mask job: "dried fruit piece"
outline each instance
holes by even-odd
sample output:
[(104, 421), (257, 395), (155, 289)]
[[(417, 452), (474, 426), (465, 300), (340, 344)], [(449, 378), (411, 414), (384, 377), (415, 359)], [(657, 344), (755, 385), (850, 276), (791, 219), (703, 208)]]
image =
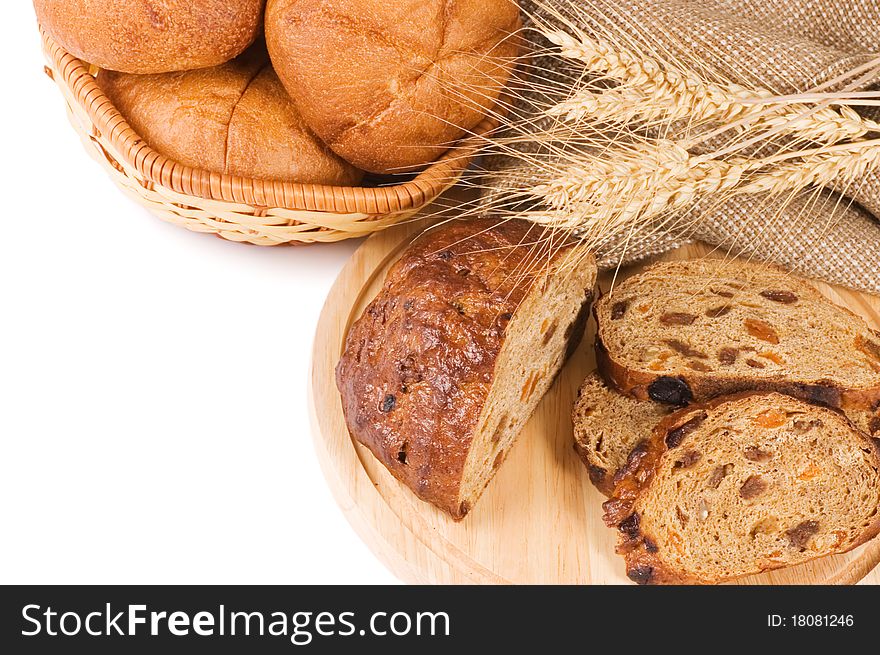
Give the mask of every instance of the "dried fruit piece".
[(807, 468), (798, 475), (798, 479), (804, 481), (808, 481), (818, 476), (822, 473), (822, 469), (814, 464), (810, 464)]
[(818, 521), (812, 520), (806, 520), (786, 532), (788, 538), (791, 546), (801, 550), (805, 549), (811, 537), (815, 535), (819, 529), (819, 525)]
[(707, 359), (708, 357), (705, 353), (694, 348), (685, 342), (675, 339), (665, 339), (664, 343), (677, 352), (687, 357), (692, 357), (696, 358)]
[(538, 370), (530, 372), (522, 389), (520, 400), (524, 402), (533, 395), (539, 383), (543, 378), (542, 371)]
[(786, 423), (788, 419), (787, 413), (781, 410), (775, 409), (769, 409), (756, 415), (753, 422), (760, 427), (768, 429), (771, 429), (780, 427)]
[(760, 295), (772, 301), (784, 304), (795, 304), (798, 300), (798, 296), (793, 292), (785, 290), (765, 290), (760, 293)]
[(611, 314), (611, 320), (619, 320), (623, 318), (628, 310), (629, 304), (629, 300), (617, 301), (612, 307)]
[(685, 528), (689, 520), (689, 515), (681, 509), (681, 507), (677, 505), (676, 508), (676, 515), (680, 524)]
[(500, 440), (504, 433), (504, 432), (508, 425), (509, 421), (509, 414), (504, 413), (498, 422), (497, 426), (491, 438), (492, 442), (496, 443)]
[(751, 358), (745, 360), (747, 365), (753, 368), (760, 369), (764, 369), (766, 365), (761, 362)]
[(638, 537), (640, 524), (640, 518), (638, 513), (633, 513), (626, 519), (620, 523), (618, 527), (619, 531), (631, 539), (634, 539)]
[(688, 326), (693, 324), (696, 320), (697, 316), (693, 314), (682, 312), (667, 312), (660, 316), (660, 322), (666, 325)]
[(776, 353), (772, 351), (763, 351), (757, 354), (759, 357), (770, 360), (778, 365), (784, 365), (785, 363), (784, 359)]
[(663, 371), (666, 367), (666, 363), (674, 354), (670, 351), (663, 351), (655, 354), (655, 358), (649, 366), (652, 371)]
[(739, 493), (743, 499), (749, 500), (761, 495), (767, 490), (768, 486), (767, 482), (760, 475), (750, 475), (744, 482), (740, 488)]
[(710, 292), (718, 296), (726, 298), (734, 298), (734, 293), (730, 291), (726, 290), (722, 290), (710, 288)]
[(737, 348), (729, 347), (725, 347), (720, 350), (718, 354), (718, 359), (721, 364), (728, 366), (735, 364), (738, 357), (739, 350)]
[(615, 482), (623, 477), (635, 474), (648, 452), (648, 443), (644, 440), (638, 443), (628, 455), (626, 463), (615, 475)]
[(856, 348), (867, 355), (875, 361), (880, 363), (880, 345), (860, 335), (856, 337), (855, 344)]
[(685, 436), (697, 428), (706, 418), (706, 414), (702, 413), (691, 418), (683, 424), (667, 433), (665, 440), (667, 447), (671, 449), (679, 446), (683, 440)]
[(542, 345), (546, 346), (550, 341), (555, 334), (559, 326), (558, 321), (554, 321), (549, 327), (544, 334), (542, 341)]
[(733, 469), (733, 464), (717, 465), (712, 472), (708, 480), (708, 485), (712, 488), (716, 488), (720, 485), (721, 481), (731, 473)]
[(651, 399), (662, 403), (680, 406), (686, 405), (693, 400), (693, 394), (688, 384), (681, 378), (662, 376), (653, 381), (648, 388), (648, 394)]
[(627, 570), (627, 576), (634, 582), (641, 585), (644, 585), (649, 583), (653, 577), (654, 570), (653, 567), (645, 565), (639, 565)]
[(395, 409), (396, 403), (396, 397), (391, 394), (387, 394), (380, 405), (380, 412), (384, 413), (388, 413)]
[(698, 360), (688, 362), (688, 367), (695, 371), (704, 372), (710, 372), (713, 370), (709, 366)]
[(689, 450), (678, 460), (674, 463), (673, 468), (676, 469), (684, 469), (692, 467), (695, 464), (702, 458), (702, 453), (695, 450)]
[(779, 344), (779, 336), (775, 329), (768, 323), (760, 319), (748, 318), (742, 322), (750, 335), (758, 339), (774, 344)]
[(728, 304), (729, 305), (723, 305), (706, 310), (705, 315), (710, 318), (719, 318), (726, 315), (731, 311), (732, 307)]
[(746, 448), (743, 454), (746, 459), (753, 462), (761, 463), (765, 463), (771, 460), (773, 456), (771, 452), (763, 450), (755, 445), (750, 447)]
[(769, 516), (761, 519), (754, 524), (750, 531), (750, 536), (754, 538), (758, 534), (770, 534), (776, 532), (778, 528), (778, 521), (775, 517)]

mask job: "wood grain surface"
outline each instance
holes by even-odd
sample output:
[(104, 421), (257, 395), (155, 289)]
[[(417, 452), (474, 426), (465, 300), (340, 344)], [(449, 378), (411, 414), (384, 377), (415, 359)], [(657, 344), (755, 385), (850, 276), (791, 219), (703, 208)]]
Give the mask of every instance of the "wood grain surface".
[[(617, 535), (602, 523), (601, 496), (589, 482), (585, 469), (573, 451), (570, 411), (579, 384), (594, 367), (592, 324), (582, 343), (532, 417), (505, 462), (479, 502), (463, 522), (456, 523), (430, 505), (421, 502), (382, 467), (365, 448), (353, 442), (345, 425), (333, 374), (348, 328), (380, 288), (387, 267), (426, 223), (410, 222), (370, 237), (346, 265), (330, 293), (320, 319), (314, 345), (310, 388), (314, 443), (325, 476), (343, 512), (363, 540), (396, 576), (408, 583), (518, 583), (614, 584), (627, 583), (622, 559), (613, 553)], [(880, 584), (880, 570), (873, 570), (880, 559), (880, 538), (850, 553), (825, 558), (797, 567), (742, 579), (740, 583), (765, 584)], [(864, 316), (875, 327), (880, 329), (880, 298), (819, 284), (832, 299)], [(663, 257), (669, 259), (704, 256), (709, 249), (692, 244)], [(599, 282), (606, 291), (612, 279), (604, 274)]]

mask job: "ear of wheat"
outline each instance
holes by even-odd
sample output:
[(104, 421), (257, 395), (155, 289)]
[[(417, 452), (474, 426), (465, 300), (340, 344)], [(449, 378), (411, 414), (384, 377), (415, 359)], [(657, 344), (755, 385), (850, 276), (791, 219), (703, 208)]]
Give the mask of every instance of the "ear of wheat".
[[(880, 165), (880, 124), (857, 113), (850, 105), (877, 103), (880, 93), (860, 91), (866, 81), (880, 78), (880, 60), (863, 65), (833, 81), (841, 87), (830, 93), (830, 83), (796, 96), (777, 96), (767, 89), (752, 88), (705, 73), (709, 65), (683, 68), (641, 51), (633, 38), (615, 39), (611, 31), (591, 32), (566, 19), (553, 24), (544, 19), (535, 21), (536, 28), (561, 57), (583, 68), (563, 93), (549, 94), (542, 110), (545, 122), (531, 117), (521, 124), (511, 123), (511, 141), (496, 140), (497, 152), (520, 157), (529, 174), (522, 176), (525, 186), (512, 195), (531, 198), (531, 204), (510, 212), (540, 223), (577, 232), (589, 242), (599, 243), (610, 236), (676, 222), (696, 203), (707, 200), (720, 203), (739, 194), (764, 194), (786, 199), (805, 189), (855, 181)], [(519, 151), (510, 144), (530, 140), (534, 147)]]
[(830, 107), (811, 107), (802, 103), (766, 105), (774, 95), (767, 89), (751, 89), (732, 83), (724, 85), (705, 81), (694, 73), (681, 72), (671, 69), (650, 57), (638, 55), (622, 47), (614, 47), (606, 42), (594, 40), (583, 34), (577, 39), (561, 30), (549, 30), (543, 33), (549, 41), (559, 47), (561, 56), (581, 62), (588, 73), (618, 82), (619, 86), (597, 91), (588, 84), (578, 90), (569, 98), (546, 109), (549, 116), (562, 116), (567, 122), (588, 119), (601, 122), (628, 123), (636, 119), (646, 122), (667, 121), (685, 121), (698, 124), (711, 121), (726, 126), (736, 125), (742, 131), (778, 128), (806, 140), (830, 144), (863, 136), (869, 132), (880, 130), (880, 124), (865, 118), (845, 105), (837, 109)]

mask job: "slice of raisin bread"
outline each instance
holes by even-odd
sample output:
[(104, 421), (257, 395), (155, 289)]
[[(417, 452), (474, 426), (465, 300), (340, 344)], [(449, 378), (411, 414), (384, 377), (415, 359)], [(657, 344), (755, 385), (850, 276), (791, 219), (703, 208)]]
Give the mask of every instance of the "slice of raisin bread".
[(597, 323), (597, 359), (604, 376), (624, 393), (677, 405), (746, 390), (777, 391), (830, 406), (870, 409), (880, 402), (880, 336), (855, 314), (832, 303), (807, 282), (772, 266), (718, 259), (701, 259), (657, 264), (626, 280), (595, 305)]
[(584, 332), (597, 275), (594, 259), (573, 242), (564, 242), (533, 224), (517, 220), (482, 219), (470, 221), (452, 221), (419, 237), (390, 269), (381, 291), (351, 328), (336, 373), (349, 432), (419, 496), (460, 519), (468, 513), (496, 471), (516, 437)]
[(604, 504), (606, 522), (620, 531), (619, 553), (625, 557), (628, 576), (637, 583), (716, 583), (755, 573), (799, 564), (822, 556), (849, 551), (880, 533), (880, 443), (857, 430), (842, 413), (775, 393), (745, 393), (685, 408), (662, 420), (641, 452), (635, 451), (618, 477), (614, 497)]
[[(572, 414), (575, 449), (587, 468), (591, 482), (606, 496), (613, 495), (616, 473), (625, 467), (629, 457), (638, 458), (657, 424), (674, 410), (668, 405), (649, 400), (643, 401), (623, 394), (609, 387), (596, 372), (586, 378), (579, 390)], [(874, 411), (853, 409), (845, 410), (847, 416), (857, 428), (871, 436), (880, 438), (880, 407)]]
[(660, 420), (672, 412), (670, 406), (650, 401), (641, 401), (609, 388), (596, 372), (586, 378), (579, 390), (572, 414), (575, 449), (587, 468), (591, 482), (607, 497), (613, 493), (615, 473), (624, 465), (630, 452), (641, 442), (648, 438)]

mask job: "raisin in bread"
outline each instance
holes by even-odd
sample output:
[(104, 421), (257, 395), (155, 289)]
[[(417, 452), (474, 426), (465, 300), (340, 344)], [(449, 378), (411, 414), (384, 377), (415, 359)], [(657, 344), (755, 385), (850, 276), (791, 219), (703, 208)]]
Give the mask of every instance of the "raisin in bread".
[(597, 274), (594, 260), (573, 242), (561, 242), (550, 233), (522, 220), (452, 221), (419, 237), (390, 269), (382, 289), (349, 332), (336, 375), (348, 428), (392, 473), (421, 497), (460, 519), (468, 513), (503, 460), (509, 448), (584, 331)]
[(620, 531), (619, 553), (626, 559), (628, 577), (639, 583), (715, 583), (768, 570), (799, 564), (822, 556), (849, 551), (880, 533), (880, 443), (859, 432), (842, 413), (775, 393), (746, 393), (683, 409), (663, 420), (640, 451), (635, 451), (618, 477), (614, 497), (604, 504), (606, 522)]
[(679, 405), (746, 390), (777, 391), (831, 406), (870, 409), (880, 400), (880, 335), (855, 314), (832, 303), (807, 282), (774, 267), (729, 260), (707, 259), (656, 264), (622, 283), (595, 306), (598, 325), (597, 357), (601, 371), (618, 389), (635, 396)]
[[(596, 372), (586, 378), (579, 390), (572, 414), (575, 449), (587, 468), (591, 482), (607, 497), (613, 494), (616, 473), (624, 468), (629, 457), (638, 458), (652, 432), (661, 419), (669, 415), (673, 410), (670, 406), (649, 400), (643, 401), (623, 394), (609, 387)], [(880, 411), (867, 411), (855, 409), (849, 409), (844, 412), (856, 427), (871, 436), (880, 438)]]
[(615, 473), (624, 465), (630, 452), (640, 442), (645, 440), (660, 420), (672, 412), (670, 406), (650, 401), (641, 401), (609, 388), (598, 374), (594, 373), (586, 378), (579, 390), (572, 414), (575, 449), (587, 468), (591, 482), (607, 497), (613, 493)]

